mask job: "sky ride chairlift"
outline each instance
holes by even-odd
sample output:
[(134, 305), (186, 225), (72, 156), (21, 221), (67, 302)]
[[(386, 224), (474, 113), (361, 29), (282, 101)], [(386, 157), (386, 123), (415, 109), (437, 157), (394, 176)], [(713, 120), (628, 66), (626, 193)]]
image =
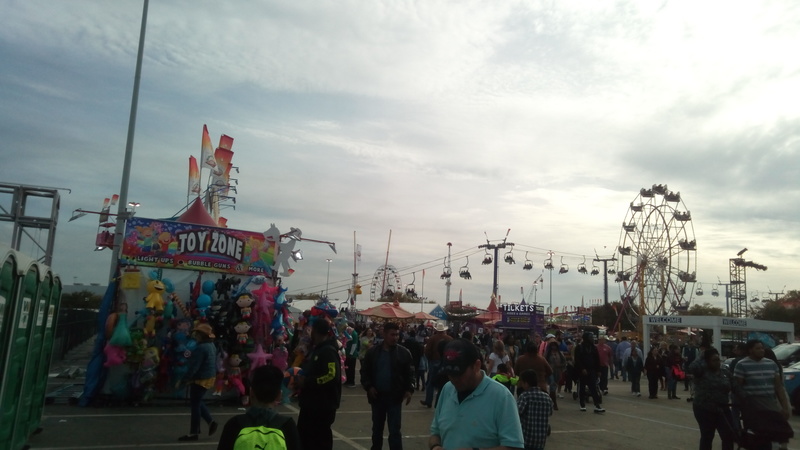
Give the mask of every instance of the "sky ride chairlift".
[(696, 295), (700, 296), (704, 295), (704, 292), (702, 287), (702, 283), (698, 283), (698, 286), (695, 292)]
[(532, 261), (528, 259), (528, 253), (527, 250), (525, 256), (526, 258), (525, 262), (523, 266), (523, 270), (532, 270), (533, 266), (533, 265)]
[(719, 290), (717, 286), (714, 286), (712, 289), (711, 295), (714, 297), (718, 297), (719, 295)]
[(443, 262), (444, 266), (443, 272), (441, 276), (439, 277), (442, 279), (449, 279), (451, 276), (452, 272), (451, 268), (447, 265), (447, 258), (445, 257)]
[(459, 272), (459, 276), (464, 279), (469, 280), (472, 278), (468, 268), (468, 256), (466, 258), (467, 260), (466, 264), (460, 268)]
[(544, 269), (550, 270), (554, 269), (554, 267), (551, 256), (544, 261)]
[(559, 274), (563, 274), (568, 272), (569, 270), (569, 266), (563, 262), (563, 255), (561, 258), (561, 265), (559, 270)]
[(417, 296), (415, 289), (415, 283), (414, 285), (415, 279), (415, 271), (413, 274), (412, 282), (406, 286), (406, 294), (407, 296), (412, 298), (416, 298)]
[(600, 273), (599, 270), (598, 266), (593, 261), (593, 266), (591, 272), (589, 273), (593, 276), (595, 276), (599, 274)]
[(578, 265), (578, 267), (577, 271), (582, 274), (587, 274), (588, 272), (585, 262), (585, 255), (583, 261), (583, 262)]
[(493, 260), (493, 259), (487, 248), (485, 251), (485, 255), (483, 261), (482, 260), (482, 265), (487, 265), (492, 264)]
[(515, 261), (513, 255), (513, 246), (509, 251), (504, 254), (504, 261), (509, 264), (515, 264)]

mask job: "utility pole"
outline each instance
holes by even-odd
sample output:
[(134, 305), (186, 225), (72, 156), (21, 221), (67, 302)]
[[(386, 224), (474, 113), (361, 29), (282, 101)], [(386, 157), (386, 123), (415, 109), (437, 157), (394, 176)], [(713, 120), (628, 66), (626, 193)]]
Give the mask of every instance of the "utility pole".
[(717, 285), (720, 286), (724, 286), (725, 288), (725, 293), (726, 311), (725, 309), (726, 316), (730, 316), (730, 302), (731, 294), (729, 288), (732, 285), (729, 283), (722, 283), (718, 277), (718, 281)]
[(450, 268), (451, 260), (451, 250), (452, 242), (447, 242), (448, 250), (447, 263), (445, 269), (443, 273), (443, 277), (446, 278), (446, 295), (445, 306), (450, 306), (450, 296), (451, 280), (451, 276), (452, 272)]
[[(510, 228), (509, 228), (506, 235), (500, 244), (491, 244), (487, 234), (486, 244), (479, 245), (478, 248), (489, 250), (494, 250), (494, 259), (484, 257), (482, 264), (487, 265), (493, 263), (493, 286), (492, 293), (496, 299), (497, 298), (498, 290), (498, 253), (499, 249), (508, 247), (512, 248), (516, 244), (506, 241), (510, 232)], [(506, 261), (510, 264), (514, 264), (513, 256), (511, 259)]]
[(604, 292), (604, 305), (609, 305), (608, 296), (608, 277), (607, 262), (615, 262), (616, 258), (612, 256), (611, 258), (601, 258), (596, 255), (594, 261), (603, 263)]

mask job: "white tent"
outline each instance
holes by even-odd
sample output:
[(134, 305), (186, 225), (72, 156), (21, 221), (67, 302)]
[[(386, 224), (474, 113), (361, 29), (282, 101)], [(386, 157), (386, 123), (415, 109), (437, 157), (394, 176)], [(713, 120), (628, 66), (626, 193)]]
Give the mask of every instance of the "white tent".
[(721, 351), (721, 330), (731, 330), (747, 332), (753, 331), (786, 333), (786, 342), (794, 342), (794, 324), (789, 322), (768, 321), (749, 318), (736, 318), (717, 316), (643, 316), (643, 343), (650, 343), (650, 327), (656, 326), (681, 327), (679, 328), (695, 327), (713, 330), (712, 346)]

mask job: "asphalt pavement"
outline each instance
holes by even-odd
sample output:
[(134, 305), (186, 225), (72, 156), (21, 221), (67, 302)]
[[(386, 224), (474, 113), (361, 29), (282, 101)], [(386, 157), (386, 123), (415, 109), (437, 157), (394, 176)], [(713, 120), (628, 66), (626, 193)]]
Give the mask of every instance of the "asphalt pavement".
[[(50, 399), (54, 402), (45, 407), (41, 433), (33, 436), (29, 442), (32, 449), (47, 450), (160, 449), (183, 448), (202, 450), (217, 448), (214, 437), (202, 436), (198, 442), (178, 442), (177, 438), (189, 431), (189, 411), (188, 400), (159, 400), (139, 406), (99, 407), (80, 407), (70, 404), (68, 392), (80, 392), (82, 380), (79, 372), (75, 378), (53, 378), (53, 389), (59, 389), (65, 394)], [(692, 411), (692, 404), (685, 401), (688, 393), (679, 388), (680, 400), (668, 400), (664, 390), (658, 400), (631, 396), (629, 384), (612, 379), (609, 383), (609, 395), (603, 398), (607, 413), (580, 412), (578, 402), (570, 398), (559, 399), (559, 408), (551, 418), (552, 434), (547, 443), (547, 449), (691, 449), (698, 447), (699, 433)], [(333, 426), (334, 450), (363, 450), (371, 448), (371, 414), (365, 392), (360, 387), (343, 389), (342, 403)], [(426, 450), (433, 410), (419, 404), (425, 392), (416, 392), (409, 406), (404, 406), (402, 427), (404, 450)], [(221, 424), (234, 415), (240, 414), (245, 410), (231, 401), (223, 402), (217, 401), (209, 405), (213, 416)], [(297, 417), (297, 404), (278, 406), (279, 412)], [(800, 416), (793, 416), (790, 421), (796, 433), (800, 432)], [(63, 364), (54, 366), (53, 375), (64, 370)], [(800, 445), (793, 439), (788, 448), (800, 449)], [(721, 448), (718, 436), (714, 442), (714, 449)]]

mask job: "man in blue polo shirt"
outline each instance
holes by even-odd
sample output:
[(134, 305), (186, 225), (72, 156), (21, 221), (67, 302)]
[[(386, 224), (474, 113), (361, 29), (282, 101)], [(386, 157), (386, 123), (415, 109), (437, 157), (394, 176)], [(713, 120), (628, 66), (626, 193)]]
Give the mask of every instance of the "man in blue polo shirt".
[(447, 375), (450, 381), (442, 390), (431, 426), (431, 435), (429, 439), (429, 450), (471, 448), (524, 448), (524, 441), (516, 403), (514, 397), (506, 387), (490, 378), (483, 372), (480, 354), (474, 344), (463, 339), (456, 339), (446, 345), (442, 355), (441, 368)]

